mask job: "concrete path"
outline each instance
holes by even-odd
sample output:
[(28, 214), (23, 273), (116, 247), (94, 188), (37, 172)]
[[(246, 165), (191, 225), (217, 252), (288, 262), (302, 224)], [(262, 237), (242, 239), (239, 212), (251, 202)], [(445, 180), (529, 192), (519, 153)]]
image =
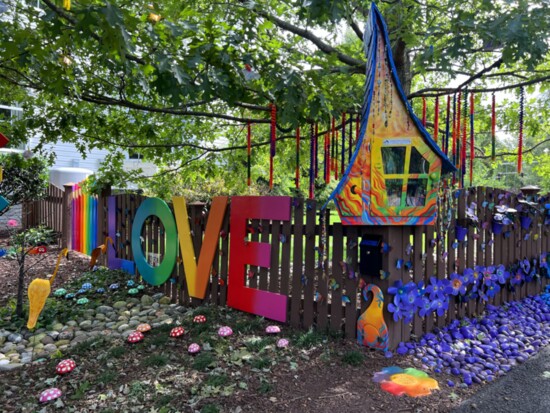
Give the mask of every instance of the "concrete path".
[(550, 413), (550, 345), (535, 356), (522, 365), (515, 366), (509, 373), (492, 384), (486, 386), (471, 398), (463, 403), (452, 413), (486, 412), (491, 413)]

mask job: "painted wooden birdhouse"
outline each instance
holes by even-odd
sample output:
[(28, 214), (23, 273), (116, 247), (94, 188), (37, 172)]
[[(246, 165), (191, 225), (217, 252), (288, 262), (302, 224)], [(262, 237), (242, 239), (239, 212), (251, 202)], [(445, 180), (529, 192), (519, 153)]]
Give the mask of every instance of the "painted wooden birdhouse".
[(438, 185), (442, 174), (452, 172), (455, 168), (414, 114), (400, 83), (392, 56), (386, 25), (377, 7), (373, 3), (365, 30), (364, 41), (367, 60), (365, 98), (363, 106), (360, 133), (348, 167), (337, 187), (330, 197), (335, 202), (343, 224), (352, 225), (425, 225), (435, 223), (437, 207)]

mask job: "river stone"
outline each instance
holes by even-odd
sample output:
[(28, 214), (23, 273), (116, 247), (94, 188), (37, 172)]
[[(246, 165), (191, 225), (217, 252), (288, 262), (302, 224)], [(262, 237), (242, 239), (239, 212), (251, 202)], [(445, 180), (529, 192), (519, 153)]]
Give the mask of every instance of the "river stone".
[(147, 295), (143, 295), (141, 298), (141, 302), (142, 306), (149, 306), (153, 304), (154, 300), (151, 296)]
[(130, 320), (129, 324), (128, 324), (130, 328), (133, 328), (140, 324), (141, 323), (137, 320)]
[(130, 334), (134, 332), (134, 330), (129, 329), (131, 330), (127, 330), (123, 332), (122, 332), (120, 336), (125, 340), (127, 339)]
[(59, 331), (51, 331), (47, 333), (47, 336), (51, 337), (53, 340), (57, 340), (59, 336)]
[(6, 337), (1, 335), (0, 336), (0, 346), (4, 345), (5, 341), (6, 341)]
[(126, 308), (126, 304), (128, 304), (124, 301), (118, 301), (113, 304), (113, 307), (116, 309)]
[(23, 364), (19, 363), (12, 363), (8, 364), (0, 364), (0, 371), (11, 371), (19, 368), (23, 366)]
[(16, 333), (12, 333), (8, 335), (8, 341), (16, 344), (22, 341), (23, 340), (23, 336), (20, 334)]
[(115, 322), (109, 322), (105, 324), (105, 327), (109, 329), (113, 328), (116, 324)]
[(99, 313), (97, 315), (96, 313), (95, 319), (101, 321), (105, 321), (107, 317), (103, 314)]
[(8, 364), (9, 362), (9, 358), (2, 358), (4, 359), (0, 359), (0, 365), (4, 364)]
[(72, 329), (68, 329), (61, 332), (58, 337), (59, 340), (72, 340), (74, 336), (74, 330)]
[(54, 344), (46, 344), (43, 349), (46, 352), (50, 354), (56, 351), (57, 351), (57, 346)]
[(162, 293), (157, 293), (152, 296), (152, 297), (154, 301), (157, 301), (165, 295)]
[(109, 313), (113, 311), (113, 308), (109, 306), (103, 305), (98, 307), (97, 306), (96, 312), (101, 314), (105, 314)]
[(58, 348), (62, 346), (68, 345), (70, 342), (70, 340), (66, 339), (64, 340), (60, 340), (55, 343), (55, 344)]
[(54, 343), (54, 338), (53, 338), (48, 335), (46, 335), (41, 341), (42, 344), (46, 345)]
[(159, 304), (164, 305), (172, 304), (171, 303), (171, 299), (169, 297), (165, 296), (159, 299)]
[(70, 342), (71, 346), (73, 346), (83, 342), (87, 341), (88, 337), (85, 335), (81, 335), (76, 337)]
[(92, 328), (92, 321), (90, 320), (85, 320), (80, 323), (79, 327), (84, 330), (88, 330)]
[(52, 330), (61, 331), (64, 327), (64, 325), (60, 323), (54, 323), (56, 324), (52, 325)]
[(33, 346), (36, 352), (36, 350), (41, 350), (44, 346), (45, 345), (41, 343), (37, 343), (37, 344)]
[(126, 330), (130, 329), (130, 326), (127, 324), (123, 324), (121, 325), (116, 329), (120, 332), (126, 331)]

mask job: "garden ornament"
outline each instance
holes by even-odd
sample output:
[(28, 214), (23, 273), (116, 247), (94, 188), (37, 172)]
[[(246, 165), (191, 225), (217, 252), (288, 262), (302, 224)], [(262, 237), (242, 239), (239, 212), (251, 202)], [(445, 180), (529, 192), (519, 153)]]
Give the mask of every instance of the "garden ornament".
[(76, 364), (74, 360), (70, 359), (67, 359), (63, 360), (57, 364), (56, 369), (57, 374), (63, 375), (68, 373), (74, 370), (76, 366)]
[(39, 398), (39, 402), (44, 403), (58, 398), (61, 397), (62, 393), (60, 389), (56, 388), (51, 388), (46, 390), (45, 390), (41, 393)]
[(68, 253), (68, 249), (66, 248), (59, 253), (55, 269), (52, 276), (49, 280), (45, 279), (36, 279), (31, 282), (28, 288), (29, 306), (29, 316), (27, 326), (29, 330), (34, 328), (37, 322), (37, 320), (45, 304), (46, 300), (49, 295), (59, 267), (62, 256), (66, 257)]
[(110, 237), (106, 237), (104, 243), (93, 250), (92, 250), (89, 269), (90, 268), (91, 269), (94, 267), (97, 260), (101, 254), (105, 254), (107, 251), (108, 243), (110, 242), (114, 249), (114, 244), (112, 238)]

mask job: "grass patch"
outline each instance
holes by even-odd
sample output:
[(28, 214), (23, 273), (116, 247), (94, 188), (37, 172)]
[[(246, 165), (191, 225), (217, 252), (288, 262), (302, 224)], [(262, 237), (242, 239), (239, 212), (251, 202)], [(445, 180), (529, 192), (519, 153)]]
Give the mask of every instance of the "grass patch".
[(257, 338), (252, 338), (246, 341), (245, 344), (246, 348), (251, 352), (256, 352), (256, 353), (260, 352), (266, 347), (272, 343), (272, 339), (271, 339), (267, 337), (261, 338), (255, 337)]
[(80, 383), (74, 394), (70, 396), (70, 399), (74, 400), (78, 400), (83, 398), (88, 390), (90, 389), (91, 385), (90, 381), (85, 381)]
[(215, 364), (215, 359), (211, 354), (207, 353), (202, 353), (195, 357), (192, 366), (195, 370), (204, 371), (209, 367), (214, 366)]
[(109, 370), (105, 370), (98, 376), (98, 380), (100, 383), (107, 384), (114, 382), (119, 378), (119, 376), (118, 372), (112, 369), (107, 369)]
[(359, 366), (363, 363), (365, 359), (365, 355), (361, 352), (360, 351), (352, 350), (353, 351), (348, 351), (342, 355), (342, 362), (351, 366)]
[(212, 374), (206, 379), (205, 384), (214, 387), (220, 387), (226, 385), (229, 381), (229, 379), (227, 375), (221, 374), (223, 375), (217, 374)]
[(158, 408), (164, 407), (170, 404), (174, 398), (175, 397), (169, 394), (161, 394), (163, 395), (159, 395), (158, 397), (155, 401), (155, 406)]
[(164, 346), (169, 340), (169, 336), (166, 334), (161, 334), (163, 335), (158, 334), (153, 336), (148, 340), (148, 344), (154, 345), (157, 346)]
[(219, 413), (220, 411), (220, 407), (214, 404), (206, 404), (201, 408), (200, 413)]
[(93, 338), (77, 344), (74, 346), (71, 352), (72, 354), (81, 355), (86, 355), (95, 348), (100, 347), (106, 347), (108, 343), (104, 338), (99, 337), (97, 338)]
[(251, 364), (253, 368), (260, 369), (268, 368), (271, 366), (271, 362), (269, 358), (265, 357), (260, 357), (262, 358), (258, 358), (252, 359)]
[(163, 354), (154, 354), (144, 359), (142, 363), (145, 367), (162, 367), (168, 364), (168, 357)]
[(268, 393), (272, 391), (272, 386), (269, 382), (265, 380), (261, 380), (258, 390), (259, 393), (264, 394)]
[(121, 346), (116, 346), (109, 349), (109, 355), (113, 358), (119, 358), (126, 354), (127, 350), (125, 347)]
[(236, 327), (237, 331), (244, 333), (252, 333), (260, 331), (263, 331), (264, 327), (264, 319), (261, 317), (255, 317), (243, 315), (242, 319), (237, 320)]
[(148, 390), (148, 386), (139, 381), (134, 381), (130, 383), (129, 388), (129, 398), (136, 398), (141, 399), (144, 395)]
[(299, 334), (296, 340), (296, 346), (304, 348), (310, 348), (322, 342), (324, 337), (318, 332), (311, 329), (306, 332)]

